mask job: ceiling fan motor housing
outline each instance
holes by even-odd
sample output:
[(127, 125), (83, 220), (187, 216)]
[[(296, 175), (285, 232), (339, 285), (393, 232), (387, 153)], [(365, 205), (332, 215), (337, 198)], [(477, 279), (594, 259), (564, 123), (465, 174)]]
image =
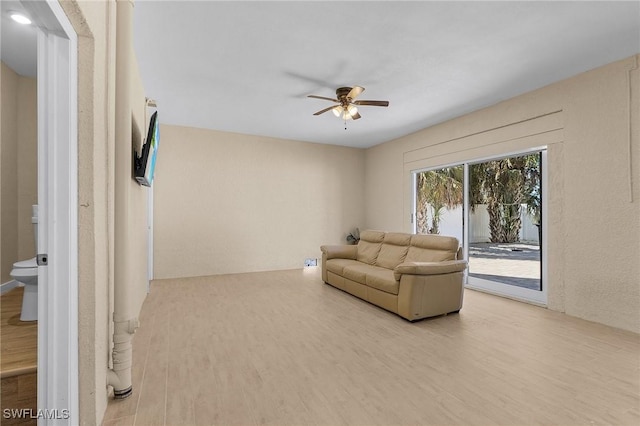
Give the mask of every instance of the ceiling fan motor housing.
[(351, 87), (341, 87), (336, 90), (336, 95), (338, 99), (340, 99), (346, 97), (352, 89)]

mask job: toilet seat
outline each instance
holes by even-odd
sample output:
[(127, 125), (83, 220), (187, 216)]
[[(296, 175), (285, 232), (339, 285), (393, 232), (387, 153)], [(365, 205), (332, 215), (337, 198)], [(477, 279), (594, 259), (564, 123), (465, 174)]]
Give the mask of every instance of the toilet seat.
[(13, 264), (13, 268), (10, 274), (13, 278), (19, 281), (23, 278), (37, 277), (38, 273), (38, 267), (36, 257), (30, 259), (16, 262)]
[(20, 282), (24, 282), (23, 278), (24, 279), (35, 277), (37, 277), (38, 273), (37, 268), (16, 268), (12, 270), (10, 275), (15, 279)]
[(37, 262), (36, 257), (30, 259), (16, 262), (13, 265), (13, 269), (18, 269), (37, 268)]

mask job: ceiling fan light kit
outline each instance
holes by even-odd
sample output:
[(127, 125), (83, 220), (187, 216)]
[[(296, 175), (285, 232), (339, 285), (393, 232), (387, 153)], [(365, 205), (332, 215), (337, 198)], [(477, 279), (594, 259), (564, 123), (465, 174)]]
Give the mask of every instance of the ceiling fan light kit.
[(346, 120), (357, 119), (353, 117), (357, 117), (360, 118), (360, 115), (358, 113), (358, 109), (353, 105), (348, 105), (346, 108), (342, 106), (337, 106), (332, 109), (332, 113), (333, 112), (335, 116)]
[(313, 115), (319, 115), (331, 110), (335, 116), (341, 118), (346, 122), (348, 120), (357, 120), (361, 117), (356, 106), (376, 106), (387, 107), (390, 103), (387, 101), (363, 100), (355, 100), (365, 89), (360, 86), (355, 86), (353, 87), (341, 87), (336, 90), (336, 99), (314, 95), (308, 95), (309, 98), (313, 98), (325, 100), (338, 103), (338, 105), (334, 105), (314, 113)]

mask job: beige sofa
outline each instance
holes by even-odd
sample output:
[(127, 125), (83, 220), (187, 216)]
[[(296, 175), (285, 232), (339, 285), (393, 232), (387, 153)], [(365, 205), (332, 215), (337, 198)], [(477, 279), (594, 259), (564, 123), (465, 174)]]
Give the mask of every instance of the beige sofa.
[(399, 315), (411, 321), (444, 314), (457, 312), (462, 308), (463, 294), (463, 274), (468, 262), (460, 260), (462, 251), (456, 238), (436, 235), (418, 235), (367, 230), (362, 232), (358, 245), (321, 245), (322, 257), (322, 278), (324, 282)]

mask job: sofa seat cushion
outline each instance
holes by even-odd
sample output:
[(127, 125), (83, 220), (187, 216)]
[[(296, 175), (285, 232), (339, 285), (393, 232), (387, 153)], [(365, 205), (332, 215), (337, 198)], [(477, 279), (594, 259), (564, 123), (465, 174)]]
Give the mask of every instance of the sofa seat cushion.
[(332, 272), (341, 276), (343, 276), (343, 269), (347, 266), (357, 265), (361, 265), (363, 264), (355, 260), (349, 259), (334, 258), (326, 261), (326, 270)]
[(350, 265), (346, 266), (343, 270), (343, 276), (346, 278), (361, 284), (366, 285), (366, 275), (368, 270), (370, 270), (373, 266), (365, 264), (358, 262), (358, 264)]
[(348, 265), (343, 268), (343, 276), (346, 278), (356, 282), (388, 293), (397, 295), (399, 290), (399, 281), (395, 281), (393, 270), (360, 263), (361, 264), (356, 264)]
[(384, 292), (397, 295), (399, 291), (399, 282), (395, 279), (393, 271), (385, 268), (373, 268), (367, 271), (366, 280), (366, 285)]

